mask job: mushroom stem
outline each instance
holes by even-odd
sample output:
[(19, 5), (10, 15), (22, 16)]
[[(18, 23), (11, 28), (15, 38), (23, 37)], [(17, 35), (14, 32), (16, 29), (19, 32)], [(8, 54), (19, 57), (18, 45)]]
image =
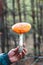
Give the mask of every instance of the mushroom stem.
[(20, 34), (19, 37), (19, 52), (22, 52), (23, 48), (23, 34)]
[(20, 34), (19, 37), (19, 46), (23, 46), (23, 34)]

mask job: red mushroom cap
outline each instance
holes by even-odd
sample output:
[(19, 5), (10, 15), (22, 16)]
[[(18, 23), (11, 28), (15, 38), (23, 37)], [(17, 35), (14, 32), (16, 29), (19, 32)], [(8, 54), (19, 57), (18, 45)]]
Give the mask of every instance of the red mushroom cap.
[(31, 27), (32, 26), (28, 23), (23, 22), (21, 23), (17, 23), (12, 26), (12, 30), (17, 33), (20, 34), (22, 34), (30, 31)]

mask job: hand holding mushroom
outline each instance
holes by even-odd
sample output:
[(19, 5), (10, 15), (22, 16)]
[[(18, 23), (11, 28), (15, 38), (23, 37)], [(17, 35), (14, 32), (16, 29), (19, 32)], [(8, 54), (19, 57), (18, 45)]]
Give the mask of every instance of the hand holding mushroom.
[(12, 26), (12, 30), (18, 34), (19, 34), (19, 48), (20, 46), (19, 51), (20, 52), (22, 52), (23, 48), (23, 34), (30, 31), (31, 27), (32, 26), (28, 23), (23, 22), (21, 23), (17, 23)]

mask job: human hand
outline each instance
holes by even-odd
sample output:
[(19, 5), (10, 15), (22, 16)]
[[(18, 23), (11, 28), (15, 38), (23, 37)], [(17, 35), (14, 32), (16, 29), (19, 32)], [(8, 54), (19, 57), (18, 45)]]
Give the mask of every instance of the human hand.
[(14, 49), (13, 49), (8, 52), (9, 59), (12, 63), (18, 61), (25, 56), (25, 55), (27, 51), (27, 49), (25, 48), (22, 49), (24, 50), (20, 53), (18, 53), (19, 47), (18, 47)]

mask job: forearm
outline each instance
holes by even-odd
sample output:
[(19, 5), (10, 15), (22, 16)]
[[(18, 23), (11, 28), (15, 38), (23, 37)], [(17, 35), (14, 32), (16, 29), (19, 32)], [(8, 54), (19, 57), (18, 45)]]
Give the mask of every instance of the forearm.
[(8, 54), (4, 53), (2, 54), (0, 54), (0, 65), (10, 65), (11, 63), (9, 59)]

